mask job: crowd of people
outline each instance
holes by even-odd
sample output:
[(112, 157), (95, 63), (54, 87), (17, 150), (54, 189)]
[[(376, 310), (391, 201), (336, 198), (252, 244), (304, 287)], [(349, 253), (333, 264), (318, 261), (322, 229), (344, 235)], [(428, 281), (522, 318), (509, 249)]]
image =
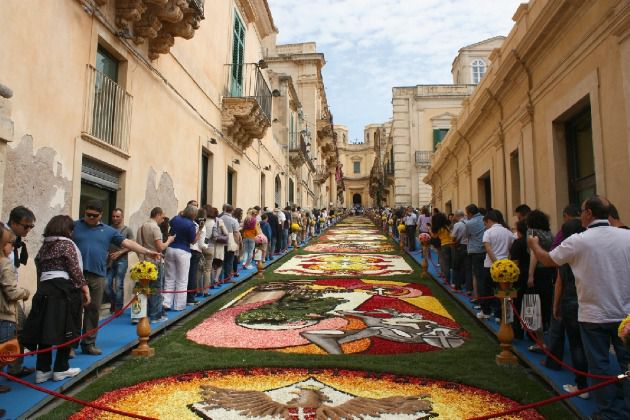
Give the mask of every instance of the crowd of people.
[[(523, 204), (515, 208), (515, 221), (509, 226), (500, 210), (480, 208), (473, 204), (447, 215), (437, 209), (404, 207), (379, 209), (372, 214), (385, 232), (398, 239), (403, 249), (414, 252), (419, 243), (418, 239), (423, 233), (430, 236), (430, 246), (438, 255), (437, 261), (432, 261), (432, 252), (424, 251), (443, 279), (456, 291), (467, 295), (477, 310), (477, 318), (484, 320), (494, 318), (500, 322), (500, 311), (490, 273), (492, 262), (503, 259), (511, 259), (519, 266), (520, 275), (514, 287), (518, 292), (513, 304), (519, 315), (514, 317), (513, 328), (517, 339), (527, 338), (519, 318), (528, 318), (521, 308), (540, 308), (539, 317), (534, 315), (526, 325), (532, 334), (533, 343), (528, 350), (548, 354), (542, 362), (547, 369), (561, 370), (566, 339), (573, 369), (593, 375), (615, 375), (628, 370), (630, 363), (630, 349), (625, 348), (617, 333), (620, 322), (630, 314), (630, 230), (620, 219), (617, 208), (604, 197), (594, 196), (577, 205), (564, 207), (562, 225), (555, 234), (551, 230), (549, 216), (542, 211)], [(630, 379), (591, 392), (597, 406), (596, 419), (630, 419)], [(563, 388), (569, 393), (588, 387), (586, 374), (575, 374), (575, 384), (565, 384)], [(610, 363), (609, 354), (611, 350), (615, 353), (618, 366)], [(583, 392), (579, 397), (590, 398), (589, 393)]]
[[(180, 311), (197, 303), (196, 297), (208, 296), (210, 290), (239, 277), (241, 270), (254, 269), (253, 264), (271, 259), (319, 234), (336, 220), (335, 209), (320, 209), (306, 210), (296, 206), (265, 208), (254, 206), (246, 211), (224, 203), (221, 211), (210, 205), (200, 206), (192, 199), (181, 212), (170, 219), (159, 206), (152, 209), (146, 221), (134, 232), (124, 222), (124, 211), (118, 207), (112, 211), (109, 225), (102, 223), (104, 212), (102, 202), (88, 201), (81, 218), (77, 221), (66, 215), (55, 216), (45, 225), (42, 245), (34, 259), (37, 273), (37, 289), (33, 298), (30, 312), (26, 314), (22, 302), (29, 299), (30, 293), (18, 279), (20, 267), (28, 263), (28, 252), (23, 239), (35, 228), (36, 215), (24, 205), (11, 210), (7, 224), (0, 222), (0, 344), (18, 337), (21, 350), (37, 350), (36, 368), (23, 366), (22, 358), (18, 358), (7, 368), (10, 375), (22, 377), (35, 373), (35, 382), (58, 381), (80, 374), (80, 369), (69, 364), (79, 345), (84, 355), (100, 355), (103, 351), (96, 346), (98, 321), (105, 295), (110, 303), (110, 312), (119, 314), (125, 305), (125, 280), (129, 266), (128, 252), (134, 251), (140, 260), (155, 263), (158, 273), (148, 300), (147, 314), (152, 323), (166, 320), (166, 311)], [(80, 337), (80, 344), (58, 348), (53, 361), (51, 347), (67, 343)], [(0, 393), (11, 391), (9, 386), (0, 384)]]

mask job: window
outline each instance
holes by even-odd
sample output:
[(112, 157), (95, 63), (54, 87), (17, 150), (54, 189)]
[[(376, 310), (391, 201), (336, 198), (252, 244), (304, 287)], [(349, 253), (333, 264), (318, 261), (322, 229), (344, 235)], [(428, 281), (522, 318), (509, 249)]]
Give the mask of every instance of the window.
[(226, 203), (233, 205), (231, 206), (236, 206), (235, 200), (236, 178), (236, 173), (232, 169), (228, 168), (227, 179), (227, 186)]
[(567, 157), (567, 163), (569, 186), (569, 198), (572, 203), (579, 204), (583, 201), (596, 193), (595, 166), (594, 159), (590, 105), (589, 107), (566, 123)]
[(266, 205), (265, 201), (266, 189), (266, 178), (265, 174), (261, 174), (260, 187), (260, 205), (263, 209)]
[(294, 189), (294, 183), (292, 179), (289, 179), (289, 204), (294, 204), (294, 194), (295, 196)]
[(282, 189), (280, 176), (276, 174), (275, 181), (275, 185), (274, 198), (275, 202), (279, 205), (281, 205), (281, 189)]
[(491, 183), (490, 172), (488, 171), (478, 179), (478, 205), (487, 209), (492, 208), (492, 198)]
[(212, 154), (204, 150), (202, 154), (201, 168), (200, 179), (200, 203), (202, 206), (207, 204), (211, 202), (212, 192)]
[(233, 34), (232, 58), (231, 77), (232, 78), (230, 89), (231, 96), (238, 97), (242, 95), (243, 85), (244, 50), (245, 34), (245, 29), (241, 19), (235, 11)]
[(472, 74), (472, 83), (477, 85), (485, 74), (486, 70), (486, 65), (484, 61), (480, 59), (477, 59), (472, 62), (471, 66)]
[(110, 220), (110, 216), (114, 208), (116, 208), (117, 192), (120, 188), (120, 172), (93, 160), (84, 157), (82, 161), (81, 174), (81, 188), (80, 193), (79, 216), (83, 216), (87, 202), (93, 200), (97, 200), (101, 202), (103, 206), (103, 211), (102, 222), (108, 224)]
[(356, 174), (360, 174), (361, 172), (361, 166), (360, 161), (354, 161), (353, 164), (353, 173)]
[(95, 81), (93, 116), (93, 135), (98, 138), (110, 144), (113, 142), (114, 135), (115, 119), (118, 94), (118, 70), (119, 64), (118, 60), (101, 46), (99, 45), (97, 49), (95, 68), (96, 68)]
[(447, 133), (448, 133), (449, 129), (439, 128), (437, 129), (433, 129), (433, 150), (434, 152), (437, 148), (438, 144), (440, 144)]

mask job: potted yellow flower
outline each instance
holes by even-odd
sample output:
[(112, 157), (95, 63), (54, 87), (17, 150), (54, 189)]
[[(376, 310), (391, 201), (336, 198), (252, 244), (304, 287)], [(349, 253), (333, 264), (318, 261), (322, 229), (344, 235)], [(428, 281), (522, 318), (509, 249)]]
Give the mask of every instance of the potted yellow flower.
[(620, 337), (626, 348), (630, 348), (630, 315), (628, 315), (620, 324), (618, 330), (618, 336)]
[(157, 280), (158, 270), (155, 264), (151, 262), (147, 261), (142, 261), (137, 263), (131, 268), (130, 273), (131, 279), (137, 282), (134, 292), (149, 295), (151, 294), (151, 289), (149, 285), (150, 282)]
[(514, 261), (507, 259), (495, 260), (490, 269), (491, 278), (492, 278), (494, 282), (497, 282), (502, 290), (507, 290), (512, 288), (512, 284), (518, 280), (520, 274), (520, 270)]

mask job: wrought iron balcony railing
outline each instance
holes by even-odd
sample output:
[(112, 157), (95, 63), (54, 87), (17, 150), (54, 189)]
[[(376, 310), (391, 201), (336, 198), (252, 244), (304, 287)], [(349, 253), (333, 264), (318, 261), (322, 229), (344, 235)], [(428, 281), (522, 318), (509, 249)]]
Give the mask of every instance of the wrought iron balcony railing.
[(415, 159), (416, 165), (421, 166), (430, 166), (433, 153), (432, 151), (416, 151), (415, 154)]
[(132, 109), (132, 96), (114, 81), (90, 65), (87, 65), (87, 99), (84, 114), (84, 124), (83, 131), (87, 134), (125, 152), (128, 151)]
[(271, 91), (260, 70), (256, 63), (250, 63), (248, 64), (237, 65), (227, 64), (229, 68), (227, 74), (228, 79), (225, 88), (225, 96), (233, 98), (251, 98), (255, 99), (262, 110), (267, 119), (271, 122), (271, 110), (272, 98)]

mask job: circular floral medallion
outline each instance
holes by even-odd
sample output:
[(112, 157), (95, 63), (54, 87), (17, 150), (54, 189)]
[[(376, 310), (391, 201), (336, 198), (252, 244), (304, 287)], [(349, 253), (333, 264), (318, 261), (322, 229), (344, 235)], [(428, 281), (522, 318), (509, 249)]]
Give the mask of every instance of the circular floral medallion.
[[(181, 375), (154, 380), (106, 393), (96, 403), (127, 412), (162, 419), (219, 419), (223, 420), (236, 419), (297, 419), (312, 420), (332, 418), (360, 418), (366, 420), (411, 420), (438, 417), (442, 419), (461, 419), (503, 411), (518, 406), (518, 403), (499, 394), (457, 383), (416, 377), (345, 370), (323, 370), (255, 368), (214, 370)], [(121, 419), (123, 417), (89, 408), (86, 408), (69, 418), (73, 420), (102, 419)], [(506, 418), (519, 419), (544, 419), (535, 410), (528, 410)]]

